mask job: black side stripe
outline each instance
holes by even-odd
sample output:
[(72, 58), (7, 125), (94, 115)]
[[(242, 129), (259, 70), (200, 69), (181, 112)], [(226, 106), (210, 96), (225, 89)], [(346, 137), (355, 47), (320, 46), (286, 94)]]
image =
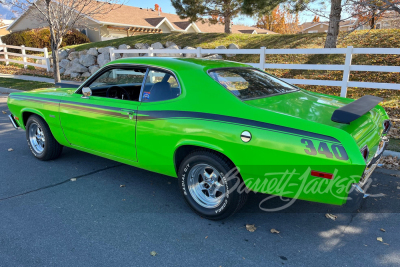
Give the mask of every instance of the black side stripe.
[(312, 138), (318, 139), (331, 142), (340, 143), (336, 138), (320, 134), (288, 127), (247, 119), (235, 117), (230, 116), (199, 112), (181, 111), (167, 111), (139, 111), (138, 114), (146, 115), (150, 116), (154, 118), (162, 119), (169, 118), (191, 118), (209, 120), (226, 122), (236, 124), (246, 125), (259, 128), (270, 130), (278, 132), (283, 132), (287, 134), (301, 136), (306, 136)]
[[(143, 117), (143, 119), (151, 120), (158, 119), (176, 118), (174, 119), (182, 118), (201, 119), (205, 120), (218, 121), (226, 123), (245, 125), (277, 132), (282, 132), (291, 135), (307, 137), (336, 143), (340, 143), (340, 141), (333, 137), (325, 135), (278, 125), (258, 121), (247, 119), (223, 115), (199, 112), (185, 111), (164, 110), (162, 111), (138, 111), (138, 115), (147, 115), (148, 117)], [(17, 95), (11, 97), (19, 99), (30, 99), (42, 101), (53, 101), (61, 103), (85, 106), (115, 111), (120, 111), (121, 108), (86, 103), (82, 103), (63, 100), (29, 96), (23, 96)], [(140, 116), (138, 118), (140, 121)]]

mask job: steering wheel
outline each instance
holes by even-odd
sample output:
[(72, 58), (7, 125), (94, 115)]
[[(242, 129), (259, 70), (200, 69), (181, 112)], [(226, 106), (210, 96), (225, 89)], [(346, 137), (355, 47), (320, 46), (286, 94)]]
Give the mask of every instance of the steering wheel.
[(127, 100), (131, 100), (130, 97), (130, 96), (127, 90), (119, 86), (112, 86), (108, 88), (106, 92), (106, 97), (110, 98), (114, 98)]

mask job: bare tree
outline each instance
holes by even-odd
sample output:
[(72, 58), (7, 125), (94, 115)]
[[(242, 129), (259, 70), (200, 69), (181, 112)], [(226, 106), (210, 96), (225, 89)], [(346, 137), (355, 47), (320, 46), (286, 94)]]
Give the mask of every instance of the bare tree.
[(105, 14), (121, 6), (118, 0), (104, 0), (100, 1), (92, 0), (0, 0), (2, 4), (7, 5), (20, 12), (28, 12), (38, 21), (43, 22), (46, 27), (49, 27), (50, 33), (52, 55), (54, 76), (55, 83), (60, 82), (60, 78), (58, 54), (58, 50), (62, 43), (63, 38), (70, 29), (82, 27), (87, 24), (88, 17), (96, 16)]
[(329, 19), (329, 23), (327, 35), (324, 48), (336, 48), (337, 40), (340, 28), (341, 15), (342, 11), (342, 5), (341, 0), (331, 0), (331, 5)]
[[(315, 14), (316, 16), (329, 19), (329, 24), (327, 33), (327, 37), (325, 43), (325, 48), (336, 48), (337, 41), (340, 28), (340, 22), (344, 20), (341, 17), (343, 8), (349, 0), (331, 0), (327, 2), (323, 0), (289, 0), (292, 7), (293, 11), (297, 12), (302, 11), (309, 11)], [(330, 11), (328, 15), (326, 11), (330, 4)]]
[(396, 12), (400, 14), (400, 0), (382, 0), (376, 1), (378, 0), (351, 0), (351, 3), (355, 5), (363, 6), (367, 8), (374, 9), (382, 12), (387, 11), (392, 11)]

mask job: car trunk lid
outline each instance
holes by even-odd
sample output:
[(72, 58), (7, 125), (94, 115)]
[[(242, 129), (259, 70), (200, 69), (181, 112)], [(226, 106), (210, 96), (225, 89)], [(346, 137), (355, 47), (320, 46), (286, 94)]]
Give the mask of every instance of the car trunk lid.
[(246, 104), (256, 107), (294, 117), (341, 129), (349, 133), (360, 146), (363, 138), (364, 138), (379, 125), (379, 121), (381, 117), (379, 113), (373, 109), (360, 117), (349, 124), (338, 123), (331, 120), (334, 111), (352, 102), (352, 99), (339, 99), (339, 98), (326, 95), (314, 93), (303, 90), (300, 90), (295, 92), (257, 99), (249, 100), (245, 101)]

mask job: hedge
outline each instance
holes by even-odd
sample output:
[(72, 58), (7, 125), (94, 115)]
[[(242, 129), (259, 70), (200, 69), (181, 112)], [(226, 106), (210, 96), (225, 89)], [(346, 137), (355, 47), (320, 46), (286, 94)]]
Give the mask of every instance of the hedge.
[[(19, 46), (24, 45), (27, 47), (43, 48), (46, 47), (51, 51), (50, 40), (50, 30), (47, 28), (43, 28), (41, 29), (37, 29), (21, 31), (9, 34), (1, 37), (2, 42), (8, 45), (12, 45)], [(89, 38), (86, 35), (74, 29), (68, 31), (62, 42), (61, 47), (65, 46), (81, 44), (90, 42)]]

